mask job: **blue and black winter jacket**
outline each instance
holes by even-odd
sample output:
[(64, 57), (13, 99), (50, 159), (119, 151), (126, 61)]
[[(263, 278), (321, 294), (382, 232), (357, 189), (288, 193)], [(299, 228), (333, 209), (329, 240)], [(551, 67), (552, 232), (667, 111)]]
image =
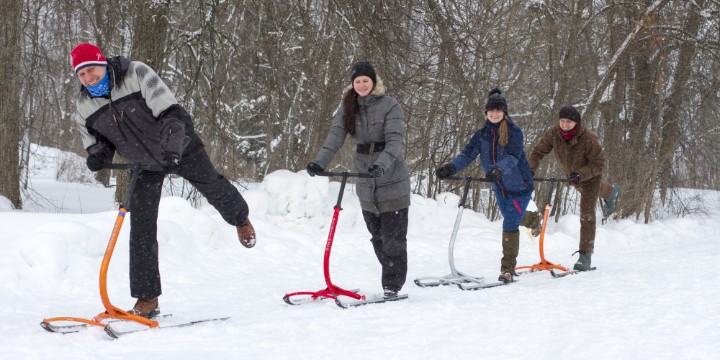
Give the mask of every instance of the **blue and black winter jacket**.
[(508, 117), (509, 135), (509, 141), (506, 147), (500, 146), (498, 132), (499, 124), (494, 124), (486, 120), (485, 126), (476, 131), (464, 149), (452, 162), (456, 174), (463, 170), (479, 156), (482, 163), (483, 169), (486, 174), (495, 166), (499, 167), (503, 174), (501, 180), (492, 184), (492, 188), (501, 196), (505, 197), (510, 196), (524, 195), (532, 192), (534, 188), (531, 171), (523, 147), (523, 133)]

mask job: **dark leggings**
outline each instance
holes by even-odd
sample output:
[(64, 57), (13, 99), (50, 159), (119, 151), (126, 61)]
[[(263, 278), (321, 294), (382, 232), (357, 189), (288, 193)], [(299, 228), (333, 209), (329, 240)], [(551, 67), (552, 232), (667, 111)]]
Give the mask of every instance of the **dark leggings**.
[(382, 267), (382, 288), (397, 291), (401, 290), (406, 280), (407, 270), (407, 249), (408, 207), (400, 210), (377, 214), (363, 210), (363, 216), (367, 227), (372, 237), (371, 240), (375, 253)]
[[(159, 269), (157, 231), (158, 210), (165, 173), (145, 171), (139, 175), (130, 203), (130, 280), (131, 296), (140, 299), (148, 299), (156, 297), (162, 293)], [(224, 177), (217, 172), (203, 148), (196, 153), (183, 156), (177, 174), (183, 177), (195, 187), (221, 215), (225, 221), (234, 226), (244, 224), (249, 212), (247, 203), (236, 188)]]

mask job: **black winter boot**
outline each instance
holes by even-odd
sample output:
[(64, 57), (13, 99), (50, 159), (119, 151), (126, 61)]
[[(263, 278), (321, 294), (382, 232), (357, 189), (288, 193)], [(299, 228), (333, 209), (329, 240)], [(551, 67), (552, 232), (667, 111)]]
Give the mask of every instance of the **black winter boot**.
[(386, 288), (385, 290), (384, 288), (384, 298), (388, 299), (395, 298), (398, 296), (398, 291), (393, 289)]

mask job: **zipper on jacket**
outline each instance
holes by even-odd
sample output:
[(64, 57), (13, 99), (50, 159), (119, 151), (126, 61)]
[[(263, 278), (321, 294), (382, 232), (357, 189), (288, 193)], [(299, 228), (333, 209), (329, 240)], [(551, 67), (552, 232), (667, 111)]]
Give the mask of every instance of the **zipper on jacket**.
[(360, 105), (360, 119), (362, 124), (363, 122), (365, 126), (364, 137), (364, 142), (368, 144), (368, 139), (371, 125), (369, 119), (367, 115), (367, 105)]
[(121, 125), (123, 114), (122, 112), (118, 112), (114, 105), (112, 98), (110, 96), (110, 106), (114, 113), (113, 117), (114, 121), (115, 119), (116, 125), (122, 137), (125, 142), (128, 142), (128, 138)]
[[(124, 141), (127, 142), (128, 140), (127, 136), (123, 130), (121, 125), (122, 119), (123, 114), (117, 110), (118, 109), (114, 106), (114, 102), (112, 98), (112, 89), (116, 84), (117, 74), (115, 74), (115, 68), (112, 66), (108, 67), (112, 70), (112, 86), (109, 90), (107, 95), (108, 97), (110, 107), (114, 113), (113, 118), (120, 133)], [(108, 71), (108, 75), (110, 75), (111, 71)]]

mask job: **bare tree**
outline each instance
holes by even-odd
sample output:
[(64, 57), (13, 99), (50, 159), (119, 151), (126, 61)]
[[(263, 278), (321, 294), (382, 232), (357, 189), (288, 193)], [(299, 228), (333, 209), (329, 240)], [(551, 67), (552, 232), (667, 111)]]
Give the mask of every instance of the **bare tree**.
[(23, 206), (20, 192), (19, 145), (21, 141), (21, 117), (20, 99), (21, 79), (19, 75), (22, 46), (22, 37), (21, 14), (23, 2), (19, 0), (13, 0), (7, 2), (0, 12), (3, 18), (2, 24), (0, 24), (0, 44), (3, 50), (0, 54), (0, 61), (3, 65), (0, 69), (0, 81), (3, 85), (0, 96), (0, 165), (3, 169), (0, 176), (0, 195), (9, 199), (14, 207), (19, 209)]
[[(554, 0), (523, 2), (510, 0), (340, 1), (335, 0), (277, 1), (238, 0), (189, 2), (137, 0), (126, 2), (39, 0), (25, 4), (21, 94), (23, 147), (22, 158), (26, 164), (30, 142), (85, 154), (70, 119), (78, 84), (68, 69), (67, 54), (79, 41), (95, 41), (108, 55), (129, 54), (154, 66), (192, 116), (214, 163), (231, 179), (260, 179), (265, 173), (279, 169), (301, 170), (323, 141), (348, 81), (348, 72), (354, 60), (372, 61), (391, 95), (398, 99), (406, 112), (405, 150), (416, 193), (431, 197), (443, 191), (457, 191), (457, 184), (436, 181), (433, 170), (454, 156), (484, 122), (484, 102), (491, 87), (500, 87), (508, 100), (512, 120), (523, 129), (527, 150), (556, 121), (558, 108), (571, 104), (583, 110), (583, 123), (599, 135), (609, 159), (605, 177), (624, 188), (616, 216), (649, 219), (675, 187), (719, 188), (720, 184), (719, 137), (720, 99), (720, 4), (716, 1), (643, 0), (639, 1)], [(492, 218), (497, 215), (492, 197), (479, 184), (469, 204)], [(574, 192), (559, 192), (558, 215), (574, 210)], [(352, 146), (345, 146), (332, 165), (339, 169), (352, 168)], [(562, 175), (555, 161), (544, 160), (536, 175)], [(479, 162), (464, 171), (468, 175), (483, 176)], [(540, 183), (537, 196), (547, 192)]]
[[(160, 74), (163, 68), (164, 61), (166, 54), (166, 42), (168, 25), (169, 1), (137, 0), (133, 0), (129, 9), (133, 20), (132, 27), (133, 31), (131, 51), (130, 56), (133, 60), (141, 61), (147, 64)], [(122, 203), (126, 191), (129, 184), (129, 173), (126, 171), (118, 171), (116, 174), (116, 185), (115, 198), (117, 203)], [(126, 161), (121, 157), (116, 155), (116, 162), (121, 163)]]

